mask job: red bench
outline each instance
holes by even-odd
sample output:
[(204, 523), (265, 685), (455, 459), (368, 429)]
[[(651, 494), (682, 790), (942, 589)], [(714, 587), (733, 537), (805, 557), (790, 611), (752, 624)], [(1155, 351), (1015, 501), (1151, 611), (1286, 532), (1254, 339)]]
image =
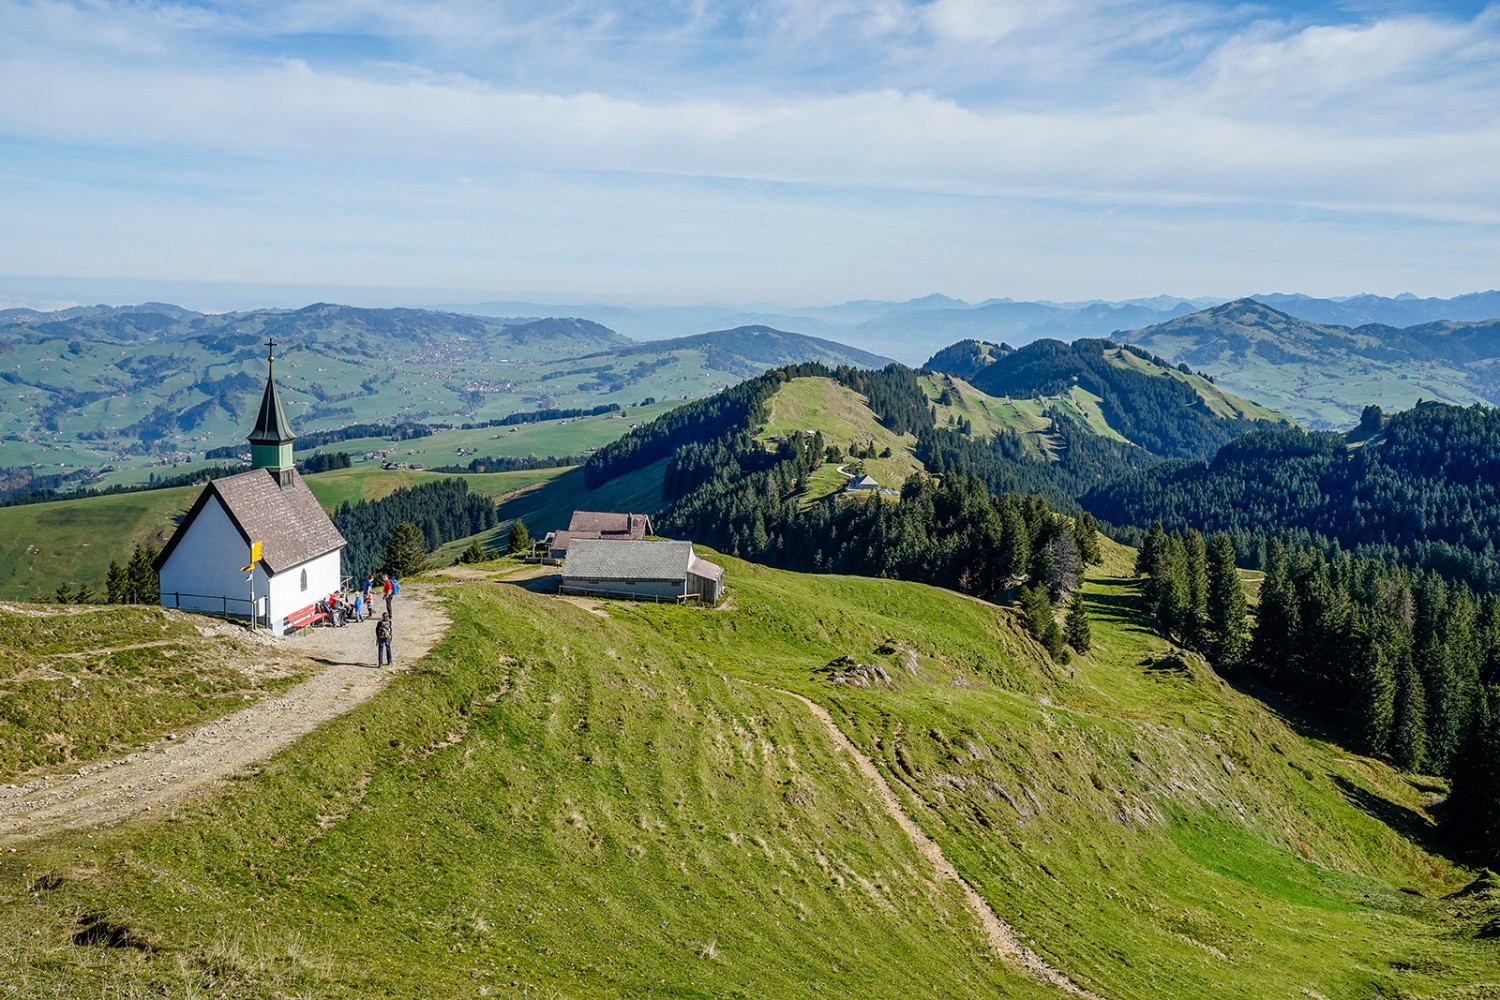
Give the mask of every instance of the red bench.
[(291, 631), (312, 625), (329, 617), (327, 613), (319, 609), (316, 602), (288, 615), (284, 619), (287, 631)]

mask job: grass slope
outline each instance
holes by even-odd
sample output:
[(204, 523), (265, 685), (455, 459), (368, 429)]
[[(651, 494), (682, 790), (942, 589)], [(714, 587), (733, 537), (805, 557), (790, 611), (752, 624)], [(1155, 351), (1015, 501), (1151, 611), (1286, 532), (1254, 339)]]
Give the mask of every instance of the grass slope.
[[(1480, 996), (1500, 982), (1500, 943), (1481, 932), (1500, 912), (1494, 893), (1444, 900), (1469, 877), (1429, 849), (1426, 786), (1293, 730), (1190, 658), (1177, 657), (1138, 623), (1133, 582), (1100, 575), (1086, 589), (1099, 651), (1068, 669), (1051, 664), (1005, 611), (917, 584), (783, 573), (716, 556), (728, 567), (729, 606), (717, 610), (612, 604), (590, 609), (516, 586), (472, 584), (452, 589), (453, 633), (416, 672), (229, 788), (162, 820), (25, 845), (0, 859), (0, 944), (9, 973), (0, 995), (473, 996), (489, 991), (568, 996), (1033, 996), (1042, 991), (989, 958), (955, 892), (939, 883), (801, 706), (770, 688), (794, 690), (827, 706), (968, 880), (1058, 968), (1107, 997)], [(829, 662), (844, 655), (885, 666), (894, 683), (868, 690), (830, 682)], [(72, 944), (88, 925), (125, 947)]]
[[(956, 891), (939, 884), (813, 719), (783, 696), (730, 679), (628, 620), (610, 620), (523, 590), (471, 587), (454, 595), (455, 630), (424, 670), (274, 760), (258, 775), (180, 812), (174, 820), (37, 844), (0, 859), (0, 940), (9, 974), (0, 996), (142, 995), (149, 991), (244, 996), (469, 997), (496, 990), (522, 995), (701, 997), (839, 995), (1042, 996), (1043, 990), (990, 959)], [(82, 912), (144, 949), (72, 945)], [(55, 872), (60, 886), (30, 895), (42, 873)]]
[(0, 508), (0, 599), (23, 600), (48, 600), (62, 582), (85, 583), (102, 594), (109, 562), (127, 562), (136, 543), (163, 545), (199, 491), (193, 486), (128, 494)]
[(923, 386), (933, 403), (939, 427), (955, 427), (961, 417), (970, 421), (972, 435), (990, 439), (1002, 430), (1016, 433), (1036, 458), (1051, 460), (1057, 457), (1061, 443), (1054, 431), (1053, 408), (1060, 409), (1075, 417), (1094, 434), (1123, 443), (1127, 438), (1109, 424), (1100, 407), (1100, 397), (1076, 385), (1056, 396), (1023, 398), (990, 396), (962, 379), (945, 373), (936, 373), (922, 377)]
[(1120, 348), (1105, 351), (1104, 356), (1112, 364), (1158, 377), (1170, 377), (1192, 386), (1212, 412), (1227, 419), (1264, 420), (1289, 424), (1289, 418), (1277, 411), (1225, 391), (1202, 375), (1182, 372), (1176, 369), (1163, 370), (1153, 363), (1132, 352)]
[[(244, 706), (245, 701), (289, 686), (299, 676), (272, 651), (259, 647), (248, 657), (240, 639), (201, 620), (145, 607), (74, 608), (70, 607), (19, 608), (0, 605), (0, 776), (11, 779), (35, 769), (55, 769), (134, 749), (170, 730), (186, 727)], [(235, 659), (264, 665), (253, 677), (226, 664)]]
[[(898, 489), (908, 476), (924, 468), (911, 452), (916, 442), (912, 436), (895, 434), (879, 423), (864, 396), (826, 377), (792, 379), (777, 389), (771, 400), (767, 423), (756, 432), (763, 441), (772, 435), (791, 436), (806, 430), (820, 432), (828, 444), (836, 445), (847, 453), (853, 444), (862, 448), (873, 446), (877, 454), (889, 447), (892, 457), (861, 459), (867, 472), (884, 486)], [(824, 495), (842, 488), (847, 480), (833, 469), (821, 470), (809, 485), (809, 496)]]

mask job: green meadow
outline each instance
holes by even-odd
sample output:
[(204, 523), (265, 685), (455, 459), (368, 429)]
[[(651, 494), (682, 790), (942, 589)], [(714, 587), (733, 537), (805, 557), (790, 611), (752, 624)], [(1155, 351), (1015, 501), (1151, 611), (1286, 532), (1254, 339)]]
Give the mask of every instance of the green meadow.
[[(727, 567), (728, 599), (717, 609), (567, 601), (496, 573), (492, 582), (441, 585), (455, 623), (446, 641), (383, 693), (245, 776), (164, 817), (20, 844), (0, 857), (0, 996), (471, 997), (1061, 996), (992, 957), (954, 887), (939, 880), (793, 691), (823, 705), (962, 874), (1038, 953), (1080, 985), (1104, 997), (1471, 997), (1500, 989), (1500, 895), (1493, 889), (1453, 896), (1475, 877), (1445, 857), (1429, 817), (1441, 788), (1314, 738), (1142, 627), (1133, 580), (1100, 573), (1085, 588), (1097, 645), (1090, 655), (1055, 664), (1023, 633), (1012, 612), (919, 584), (785, 573), (713, 555)], [(835, 680), (840, 658), (882, 667), (891, 681), (866, 689)]]

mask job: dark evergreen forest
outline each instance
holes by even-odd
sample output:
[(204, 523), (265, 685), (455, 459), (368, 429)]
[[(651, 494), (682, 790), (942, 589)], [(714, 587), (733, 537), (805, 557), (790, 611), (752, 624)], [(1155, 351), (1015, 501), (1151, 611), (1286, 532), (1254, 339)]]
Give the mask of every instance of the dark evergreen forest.
[(1478, 406), (1467, 408), (1431, 403), (1385, 418), (1374, 407), (1367, 411), (1354, 446), (1341, 435), (1288, 429), (1251, 433), (1223, 447), (1211, 463), (1175, 462), (1125, 476), (1085, 494), (1081, 503), (1107, 524), (1144, 525), (1158, 520), (1169, 530), (1188, 528), (1229, 534), (1241, 558), (1253, 561), (1262, 535), (1272, 534), (1326, 551), (1346, 549), (1363, 556), (1430, 569), (1490, 591), (1500, 585), (1494, 541), (1500, 537), (1500, 410)]
[(352, 577), (359, 578), (382, 570), (387, 543), (397, 524), (407, 522), (415, 525), (422, 531), (428, 550), (447, 542), (493, 528), (498, 520), (492, 498), (470, 493), (467, 482), (455, 478), (399, 489), (381, 500), (342, 504), (331, 519), (345, 538), (344, 568)]

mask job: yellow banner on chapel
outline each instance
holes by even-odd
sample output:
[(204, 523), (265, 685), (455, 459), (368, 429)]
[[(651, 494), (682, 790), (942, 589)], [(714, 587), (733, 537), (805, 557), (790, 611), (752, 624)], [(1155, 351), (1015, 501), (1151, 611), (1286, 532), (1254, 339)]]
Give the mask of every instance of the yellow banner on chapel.
[(250, 563), (241, 569), (247, 572), (253, 569), (256, 564), (262, 560), (262, 543), (258, 541), (251, 542), (250, 559)]

